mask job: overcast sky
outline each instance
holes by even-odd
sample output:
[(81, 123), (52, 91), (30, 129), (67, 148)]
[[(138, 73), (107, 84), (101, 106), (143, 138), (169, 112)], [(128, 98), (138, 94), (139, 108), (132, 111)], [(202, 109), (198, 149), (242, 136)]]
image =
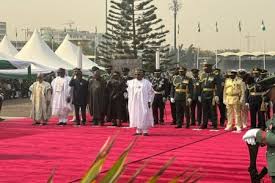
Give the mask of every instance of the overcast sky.
[[(242, 51), (247, 51), (248, 40), (244, 37), (248, 34), (254, 38), (250, 38), (250, 46), (252, 51), (262, 51), (265, 43), (266, 51), (275, 50), (275, 0), (179, 0), (184, 4), (178, 15), (178, 22), (180, 25), (179, 43), (183, 44), (186, 48), (192, 43), (204, 49), (238, 48), (242, 47)], [(99, 32), (103, 32), (105, 28), (105, 0), (0, 0), (0, 21), (7, 21), (8, 25), (8, 35), (13, 40), (15, 36), (15, 29), (18, 28), (18, 34), (22, 39), (24, 34), (20, 29), (28, 27), (32, 29), (44, 26), (50, 26), (58, 28), (64, 28), (64, 23), (73, 20), (80, 29), (94, 31), (94, 27), (97, 26)], [(158, 9), (158, 16), (163, 19), (166, 26), (170, 32), (167, 37), (167, 41), (172, 45), (173, 35), (173, 15), (169, 9), (169, 5), (172, 0), (155, 0), (154, 2)], [(240, 19), (242, 23), (242, 36), (238, 31), (238, 23)], [(261, 31), (261, 22), (263, 19), (266, 27), (266, 32)], [(201, 25), (201, 32), (197, 34), (197, 25), (199, 21)], [(215, 33), (215, 22), (218, 21), (219, 32)]]

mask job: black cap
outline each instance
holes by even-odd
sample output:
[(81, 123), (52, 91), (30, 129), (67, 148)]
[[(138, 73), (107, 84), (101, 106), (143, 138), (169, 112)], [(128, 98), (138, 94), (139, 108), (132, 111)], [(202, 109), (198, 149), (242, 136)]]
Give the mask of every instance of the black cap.
[(154, 73), (161, 73), (161, 70), (159, 69), (155, 69)]
[(261, 71), (261, 69), (259, 68), (253, 68), (252, 71), (252, 73), (260, 73)]
[(122, 67), (122, 72), (129, 72), (131, 70), (128, 68), (124, 67), (123, 69)]
[(100, 69), (96, 66), (94, 66), (89, 70), (93, 72), (98, 70)]
[(200, 70), (195, 68), (194, 68), (190, 70), (192, 71), (190, 72), (195, 73), (199, 73)]

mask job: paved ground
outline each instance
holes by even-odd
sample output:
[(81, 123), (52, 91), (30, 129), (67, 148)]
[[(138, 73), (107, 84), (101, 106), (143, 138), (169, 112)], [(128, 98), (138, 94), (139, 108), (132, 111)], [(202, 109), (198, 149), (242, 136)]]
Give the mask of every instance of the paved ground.
[(25, 99), (13, 99), (4, 101), (2, 108), (1, 115), (1, 116), (6, 117), (29, 117), (30, 113), (31, 106), (31, 102), (29, 98)]

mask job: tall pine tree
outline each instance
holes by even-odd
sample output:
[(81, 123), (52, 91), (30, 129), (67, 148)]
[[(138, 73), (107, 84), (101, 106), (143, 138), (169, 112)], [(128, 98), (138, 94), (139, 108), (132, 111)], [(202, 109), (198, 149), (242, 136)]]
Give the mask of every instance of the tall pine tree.
[(162, 47), (161, 52), (161, 56), (166, 56), (169, 50), (168, 45), (165, 44), (166, 39), (166, 35), (169, 31), (165, 30), (165, 27), (162, 23), (162, 19), (157, 18), (156, 12), (157, 8), (153, 4), (153, 0), (112, 0), (111, 3), (107, 20), (107, 26), (108, 24), (107, 33), (104, 35), (105, 41), (99, 45), (99, 50), (102, 56), (105, 63), (110, 61), (114, 59), (138, 59), (142, 60), (146, 69), (153, 69), (155, 61), (155, 51), (156, 47)]

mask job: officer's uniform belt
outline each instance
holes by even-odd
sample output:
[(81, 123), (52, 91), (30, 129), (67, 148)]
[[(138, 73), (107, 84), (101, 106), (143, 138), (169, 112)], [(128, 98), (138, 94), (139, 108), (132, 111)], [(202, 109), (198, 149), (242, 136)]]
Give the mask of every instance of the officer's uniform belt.
[(179, 93), (187, 93), (187, 90), (185, 89), (176, 89), (175, 91)]
[(213, 92), (215, 90), (212, 88), (203, 88), (203, 92)]
[(265, 92), (250, 92), (250, 95), (253, 96), (261, 96), (265, 94)]
[(228, 96), (240, 96), (240, 94), (225, 94)]

